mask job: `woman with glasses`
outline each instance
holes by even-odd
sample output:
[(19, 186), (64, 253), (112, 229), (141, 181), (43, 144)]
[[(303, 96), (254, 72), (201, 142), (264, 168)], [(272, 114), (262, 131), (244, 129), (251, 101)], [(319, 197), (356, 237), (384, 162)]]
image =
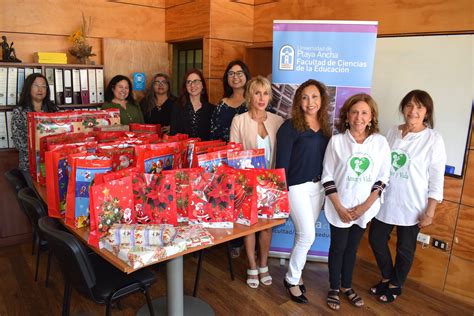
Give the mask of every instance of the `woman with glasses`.
[(190, 69), (185, 75), (180, 89), (180, 93), (177, 102), (173, 107), (171, 121), (170, 134), (182, 133), (187, 134), (191, 137), (198, 137), (202, 140), (210, 140), (210, 124), (214, 106), (209, 103), (204, 78), (201, 72), (197, 69)]
[(230, 127), (233, 117), (238, 114), (241, 114), (247, 111), (247, 108), (245, 100), (245, 88), (246, 84), (251, 78), (249, 70), (246, 64), (239, 60), (234, 60), (229, 63), (224, 73), (223, 80), (224, 96), (217, 106), (211, 120), (211, 139), (219, 139), (228, 142), (229, 140)]
[(27, 77), (24, 84), (17, 107), (14, 108), (12, 114), (12, 138), (14, 145), (19, 150), (19, 168), (22, 172), (29, 183), (31, 184), (31, 177), (29, 173), (28, 142), (27, 117), (27, 112), (57, 112), (57, 107), (50, 99), (50, 89), (46, 77), (38, 73), (34, 73)]
[(144, 120), (142, 112), (140, 108), (136, 103), (132, 93), (133, 87), (129, 78), (122, 75), (115, 75), (109, 83), (105, 92), (105, 102), (102, 106), (102, 109), (116, 108), (120, 110), (120, 114), (121, 124), (126, 125), (133, 123), (144, 123)]
[[(257, 76), (248, 82), (246, 90), (246, 99), (248, 106), (248, 112), (235, 116), (232, 122), (230, 130), (230, 141), (242, 143), (244, 150), (259, 148), (265, 149), (265, 158), (268, 170), (275, 166), (276, 141), (276, 134), (283, 122), (283, 118), (275, 114), (266, 111), (272, 95), (271, 84), (267, 79), (261, 76)], [(247, 271), (247, 278), (246, 282), (248, 286), (255, 289), (262, 283), (267, 286), (272, 285), (272, 278), (269, 273), (268, 266), (268, 259), (269, 251), (272, 235), (272, 229), (270, 228), (260, 232), (258, 238), (258, 265), (255, 252), (256, 250), (256, 234), (251, 234), (244, 237), (244, 241), (249, 267)]]
[(144, 116), (145, 123), (150, 124), (161, 124), (162, 132), (166, 134), (169, 133), (170, 127), (171, 115), (173, 103), (177, 98), (171, 94), (171, 81), (169, 75), (162, 73), (158, 73), (153, 78), (150, 85), (145, 94), (145, 96), (140, 103), (141, 110)]

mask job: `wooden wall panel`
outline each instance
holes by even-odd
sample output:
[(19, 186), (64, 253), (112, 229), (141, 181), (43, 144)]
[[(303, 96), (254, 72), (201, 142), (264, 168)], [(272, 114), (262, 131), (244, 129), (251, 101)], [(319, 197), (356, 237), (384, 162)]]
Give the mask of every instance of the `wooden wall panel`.
[(29, 33), (34, 34), (67, 35), (81, 27), (82, 19), (81, 12), (93, 18), (93, 24), (89, 36), (97, 38), (113, 38), (164, 41), (165, 15), (165, 10), (141, 6), (110, 2), (105, 0), (85, 0), (75, 1), (61, 0), (39, 1), (18, 1), (0, 0), (0, 10), (1, 14), (0, 23), (0, 30), (7, 32)]
[(166, 20), (165, 41), (168, 42), (183, 41), (208, 37), (210, 33), (210, 0), (197, 0), (195, 1), (187, 2), (173, 6), (167, 9), (166, 10), (166, 15), (165, 22)]
[(459, 204), (447, 201), (443, 201), (442, 203), (438, 205), (436, 211), (434, 219), (433, 224), (429, 226), (422, 229), (421, 232), (429, 235), (433, 238), (448, 242), (451, 246), (454, 238), (454, 232), (456, 224), (456, 220), (458, 215)]
[(288, 19), (305, 20), (350, 20), (379, 21), (379, 34), (421, 33), (470, 31), (474, 30), (473, 7), (473, 1), (469, 0), (438, 1), (426, 0), (419, 0), (415, 2), (408, 2), (403, 0), (381, 1), (366, 0), (358, 1), (345, 0), (335, 3), (330, 0), (323, 0), (319, 1), (305, 0), (299, 1), (297, 6), (290, 0), (282, 0), (274, 3), (255, 6), (254, 42), (264, 42), (272, 40), (272, 21)]
[(221, 79), (228, 64), (231, 60), (238, 59), (243, 60), (245, 53), (245, 43), (239, 42), (229, 41), (217, 39), (210, 39), (207, 41), (208, 45), (207, 47), (209, 50), (208, 61), (211, 65), (209, 72), (209, 77), (215, 79)]
[(469, 151), (469, 154), (467, 164), (467, 168), (465, 174), (461, 200), (461, 204), (470, 206), (474, 206), (474, 151)]
[(457, 203), (460, 203), (461, 199), (462, 189), (464, 180), (462, 179), (445, 176), (444, 181), (444, 199), (445, 201), (449, 201)]
[(474, 208), (461, 205), (460, 208), (456, 227), (453, 245), (452, 254), (462, 259), (470, 260), (470, 261), (474, 262)]
[(266, 77), (272, 73), (272, 47), (266, 48), (246, 48), (244, 60), (248, 66), (252, 75), (252, 76), (261, 75)]
[[(112, 77), (118, 74), (125, 75), (132, 79), (132, 72), (145, 72), (148, 84), (153, 74), (160, 72), (164, 72), (169, 73), (168, 43), (138, 41), (114, 39), (104, 39), (104, 73), (106, 85)], [(143, 96), (143, 93), (136, 93), (137, 98)]]
[(253, 6), (248, 5), (226, 0), (211, 0), (210, 23), (210, 38), (228, 39), (236, 41), (251, 42), (253, 37), (253, 32), (254, 10)]
[(207, 84), (209, 100), (212, 104), (217, 105), (218, 102), (222, 99), (223, 93), (223, 88), (222, 79), (206, 79), (206, 84)]
[[(8, 33), (6, 32), (1, 34), (7, 36), (9, 43), (13, 41), (17, 57), (25, 63), (33, 63), (34, 61), (33, 56), (34, 52), (62, 52), (67, 53), (67, 49), (71, 47), (71, 42), (69, 42), (67, 36), (44, 35), (17, 33)], [(94, 38), (89, 39), (89, 43), (93, 48), (92, 52), (98, 55), (90, 58), (97, 64), (102, 64), (102, 39)], [(76, 63), (75, 57), (68, 55), (68, 63)]]
[(474, 282), (474, 261), (467, 260), (454, 255), (452, 255), (450, 260), (447, 274), (445, 287), (444, 291), (459, 298), (473, 305), (474, 299), (474, 292), (472, 289)]

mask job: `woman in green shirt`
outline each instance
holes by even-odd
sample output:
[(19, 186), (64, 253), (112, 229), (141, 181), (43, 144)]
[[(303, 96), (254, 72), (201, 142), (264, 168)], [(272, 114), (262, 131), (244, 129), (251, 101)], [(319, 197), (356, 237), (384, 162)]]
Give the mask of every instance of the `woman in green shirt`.
[(130, 90), (132, 90), (132, 83), (128, 77), (121, 75), (116, 75), (109, 83), (105, 92), (105, 102), (102, 106), (102, 109), (116, 108), (120, 110), (121, 125), (127, 125), (131, 123), (144, 123), (144, 119), (140, 107), (136, 103)]

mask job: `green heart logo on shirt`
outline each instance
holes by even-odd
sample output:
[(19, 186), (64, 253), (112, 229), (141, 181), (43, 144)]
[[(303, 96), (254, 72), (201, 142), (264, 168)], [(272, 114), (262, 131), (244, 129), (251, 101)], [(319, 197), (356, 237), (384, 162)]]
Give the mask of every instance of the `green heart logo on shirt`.
[(370, 162), (368, 158), (364, 157), (353, 157), (350, 161), (350, 165), (351, 167), (358, 176), (359, 176), (366, 171), (370, 164)]
[(405, 165), (407, 161), (407, 157), (406, 155), (402, 153), (392, 152), (391, 156), (391, 160), (392, 166), (394, 169), (396, 171), (401, 168)]

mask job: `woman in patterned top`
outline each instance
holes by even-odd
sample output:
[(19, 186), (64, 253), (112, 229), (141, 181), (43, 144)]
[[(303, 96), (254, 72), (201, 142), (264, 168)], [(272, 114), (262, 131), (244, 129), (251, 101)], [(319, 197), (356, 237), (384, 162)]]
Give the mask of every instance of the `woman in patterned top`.
[(201, 71), (197, 69), (191, 69), (185, 74), (177, 102), (173, 107), (171, 119), (170, 135), (174, 135), (177, 133), (182, 133), (187, 134), (191, 137), (198, 137), (202, 140), (210, 140), (210, 126), (211, 116), (215, 107), (209, 103), (205, 81)]
[(223, 82), (224, 94), (223, 98), (219, 103), (213, 114), (211, 121), (211, 139), (220, 139), (229, 142), (230, 126), (235, 115), (243, 113), (247, 111), (247, 106), (245, 100), (245, 90), (246, 84), (251, 78), (249, 70), (246, 64), (239, 60), (234, 60), (229, 63), (225, 71), (223, 78)]
[(31, 184), (31, 177), (29, 173), (28, 142), (27, 117), (27, 112), (56, 112), (57, 108), (55, 104), (50, 101), (50, 89), (46, 77), (38, 73), (34, 73), (27, 77), (24, 83), (19, 102), (17, 106), (13, 111), (12, 116), (12, 129), (13, 133), (12, 137), (14, 145), (19, 150), (19, 168), (22, 172), (29, 183)]

